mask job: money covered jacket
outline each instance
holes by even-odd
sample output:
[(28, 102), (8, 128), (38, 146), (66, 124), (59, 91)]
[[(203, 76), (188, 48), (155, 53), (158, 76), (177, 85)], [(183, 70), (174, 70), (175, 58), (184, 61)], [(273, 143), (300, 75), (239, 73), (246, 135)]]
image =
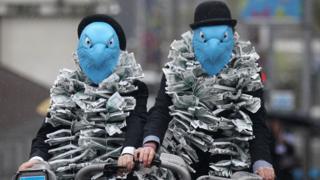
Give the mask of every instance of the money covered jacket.
[[(263, 90), (261, 89), (256, 91), (248, 93), (254, 97), (257, 97), (261, 98), (261, 107), (258, 112), (254, 113), (244, 110), (250, 117), (252, 121), (253, 125), (253, 133), (255, 137), (254, 139), (249, 141), (250, 146), (250, 150), (251, 162), (253, 163), (259, 160), (262, 160), (272, 163), (272, 158), (270, 152), (270, 144), (272, 140), (271, 132), (269, 130), (266, 124), (266, 112), (264, 107), (263, 96)], [(157, 95), (155, 105), (150, 109), (147, 122), (144, 129), (144, 140), (148, 139), (147, 137), (155, 136), (159, 138), (160, 142), (162, 142), (169, 123), (172, 119), (169, 113), (170, 113), (169, 107), (173, 104), (172, 99), (166, 92), (166, 79), (163, 74), (161, 81), (160, 88)], [(212, 136), (216, 136), (215, 137), (219, 136), (219, 132), (218, 132)]]
[[(147, 118), (147, 107), (146, 107), (148, 96), (148, 90), (146, 85), (142, 81), (136, 80), (132, 84), (139, 88), (135, 91), (127, 93), (121, 93), (121, 96), (128, 96), (132, 97), (136, 99), (136, 104), (135, 109), (131, 111), (129, 116), (126, 119), (126, 123), (127, 125), (123, 131), (126, 131), (123, 147), (131, 146), (136, 148), (141, 146), (143, 134), (143, 128)], [(44, 122), (41, 127), (38, 131), (35, 138), (33, 139), (31, 148), (30, 157), (38, 156), (42, 158), (46, 161), (50, 159), (52, 155), (47, 152), (51, 148), (48, 143), (44, 143), (48, 139), (46, 135), (63, 128), (60, 126), (54, 127), (49, 123)]]

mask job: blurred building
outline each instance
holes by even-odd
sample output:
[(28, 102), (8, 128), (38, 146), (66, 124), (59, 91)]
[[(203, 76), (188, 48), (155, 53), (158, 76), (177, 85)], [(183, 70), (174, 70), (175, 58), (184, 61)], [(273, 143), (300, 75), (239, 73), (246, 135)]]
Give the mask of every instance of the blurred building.
[[(161, 66), (166, 63), (170, 43), (175, 39), (180, 38), (180, 34), (190, 29), (189, 25), (193, 20), (194, 6), (203, 1), (189, 0), (37, 0), (0, 0), (0, 133), (0, 177), (9, 178), (16, 170), (17, 166), (28, 158), (30, 144), (32, 139), (43, 120), (43, 113), (39, 114), (36, 109), (49, 97), (49, 89), (61, 68), (75, 68), (72, 58), (75, 51), (77, 40), (76, 28), (81, 18), (86, 15), (96, 13), (104, 13), (114, 16), (123, 25), (127, 38), (128, 50), (134, 52), (138, 62), (141, 63), (146, 75), (144, 81), (148, 84), (150, 91), (149, 107), (153, 104), (161, 74)], [(225, 0), (232, 10), (234, 18), (240, 19), (236, 29), (243, 40), (251, 40), (261, 56), (261, 63), (267, 75), (266, 94), (267, 106), (270, 112), (277, 109), (287, 114), (298, 113), (308, 117), (314, 115), (313, 119), (319, 119), (320, 98), (317, 93), (320, 89), (320, 2), (316, 0), (243, 0), (236, 1)], [(293, 145), (298, 156), (302, 158), (303, 164), (320, 169), (320, 155), (318, 151), (319, 136), (307, 133), (309, 128), (294, 125), (289, 127), (297, 139)], [(306, 138), (310, 138), (308, 142), (310, 148), (306, 149)]]

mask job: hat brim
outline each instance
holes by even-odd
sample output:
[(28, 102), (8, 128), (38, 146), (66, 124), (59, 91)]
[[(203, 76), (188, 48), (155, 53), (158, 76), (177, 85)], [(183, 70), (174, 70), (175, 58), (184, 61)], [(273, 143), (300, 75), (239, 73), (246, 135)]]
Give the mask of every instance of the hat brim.
[(119, 39), (120, 47), (121, 50), (125, 50), (126, 48), (126, 39), (125, 34), (121, 26), (116, 20), (109, 16), (102, 14), (96, 14), (94, 15), (88, 16), (82, 19), (79, 25), (78, 26), (78, 36), (80, 39), (80, 36), (84, 28), (89, 24), (95, 22), (104, 22), (108, 24), (113, 27), (113, 28), (116, 32)]
[(237, 20), (231, 19), (209, 19), (205, 20), (193, 23), (194, 24), (190, 24), (191, 29), (195, 29), (199, 27), (207, 26), (218, 25), (228, 25), (232, 27), (235, 27), (237, 23)]

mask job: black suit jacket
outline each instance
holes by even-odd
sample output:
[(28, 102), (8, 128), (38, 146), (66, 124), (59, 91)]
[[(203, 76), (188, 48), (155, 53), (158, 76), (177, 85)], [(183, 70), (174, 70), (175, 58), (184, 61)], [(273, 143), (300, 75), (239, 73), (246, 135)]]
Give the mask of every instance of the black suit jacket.
[[(142, 143), (143, 133), (143, 128), (145, 124), (147, 116), (147, 107), (146, 107), (148, 96), (148, 89), (144, 82), (138, 81), (134, 81), (134, 85), (138, 86), (138, 90), (130, 93), (120, 95), (127, 96), (133, 96), (136, 100), (136, 105), (134, 110), (130, 112), (130, 116), (126, 120), (127, 125), (126, 130), (125, 141), (123, 147), (132, 146), (136, 148), (141, 147)], [(38, 132), (35, 138), (33, 139), (31, 148), (30, 157), (38, 156), (42, 157), (46, 161), (52, 157), (48, 152), (49, 148), (50, 148), (49, 144), (45, 143), (46, 138), (47, 139), (46, 135), (59, 129), (63, 128), (65, 127), (54, 127), (50, 124), (44, 122)]]
[[(266, 125), (266, 113), (264, 105), (263, 96), (263, 90), (259, 90), (253, 93), (249, 93), (255, 97), (259, 97), (262, 101), (260, 110), (254, 114), (248, 111), (245, 112), (249, 114), (253, 123), (253, 133), (255, 137), (254, 139), (250, 141), (250, 152), (252, 163), (258, 160), (264, 160), (272, 164), (272, 160), (270, 150), (270, 146), (272, 139), (271, 133)], [(158, 93), (155, 104), (149, 112), (149, 117), (144, 129), (144, 138), (150, 135), (153, 135), (159, 137), (161, 142), (163, 139), (168, 125), (172, 118), (169, 114), (169, 109), (168, 107), (172, 105), (172, 101), (170, 96), (166, 94), (166, 89), (165, 91), (166, 83), (166, 79), (164, 75), (163, 75)]]

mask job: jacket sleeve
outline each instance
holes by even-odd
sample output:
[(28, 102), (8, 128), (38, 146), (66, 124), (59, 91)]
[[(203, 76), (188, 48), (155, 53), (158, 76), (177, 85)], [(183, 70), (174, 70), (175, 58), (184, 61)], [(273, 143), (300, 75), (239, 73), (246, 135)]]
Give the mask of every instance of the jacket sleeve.
[(249, 142), (250, 144), (250, 149), (249, 147), (251, 158), (251, 162), (254, 163), (258, 161), (266, 161), (271, 164), (272, 164), (271, 150), (272, 136), (270, 131), (266, 124), (266, 111), (264, 105), (263, 90), (259, 90), (252, 93), (250, 94), (255, 97), (259, 97), (261, 100), (261, 108), (255, 113), (251, 113), (247, 111), (247, 112), (250, 116), (253, 123), (253, 133), (255, 137), (254, 139)]
[(47, 139), (46, 135), (53, 132), (57, 130), (58, 129), (54, 127), (50, 124), (45, 122), (44, 121), (41, 127), (38, 131), (36, 136), (32, 141), (30, 156), (30, 158), (35, 157), (33, 156), (38, 156), (42, 158), (46, 161), (51, 158), (51, 156), (48, 152), (49, 148), (50, 148), (49, 144), (45, 143), (46, 138)]
[[(169, 108), (172, 104), (171, 98), (168, 94), (167, 96), (165, 88), (166, 86), (166, 79), (164, 75), (162, 75), (162, 77), (159, 91), (156, 99), (155, 104), (150, 110), (148, 116), (148, 120), (145, 126), (144, 131), (144, 143), (148, 141), (154, 141), (158, 143), (162, 142), (165, 133), (167, 129), (168, 125), (172, 118), (169, 114)], [(149, 137), (154, 137), (157, 139), (151, 138)]]
[(133, 96), (136, 100), (136, 105), (134, 110), (130, 112), (130, 115), (126, 120), (127, 125), (125, 138), (124, 147), (134, 147), (136, 148), (141, 147), (142, 143), (143, 133), (143, 128), (145, 124), (147, 117), (147, 109), (148, 89), (144, 82), (139, 81), (135, 81), (134, 83), (138, 88), (138, 90), (132, 93), (128, 94), (128, 96)]

